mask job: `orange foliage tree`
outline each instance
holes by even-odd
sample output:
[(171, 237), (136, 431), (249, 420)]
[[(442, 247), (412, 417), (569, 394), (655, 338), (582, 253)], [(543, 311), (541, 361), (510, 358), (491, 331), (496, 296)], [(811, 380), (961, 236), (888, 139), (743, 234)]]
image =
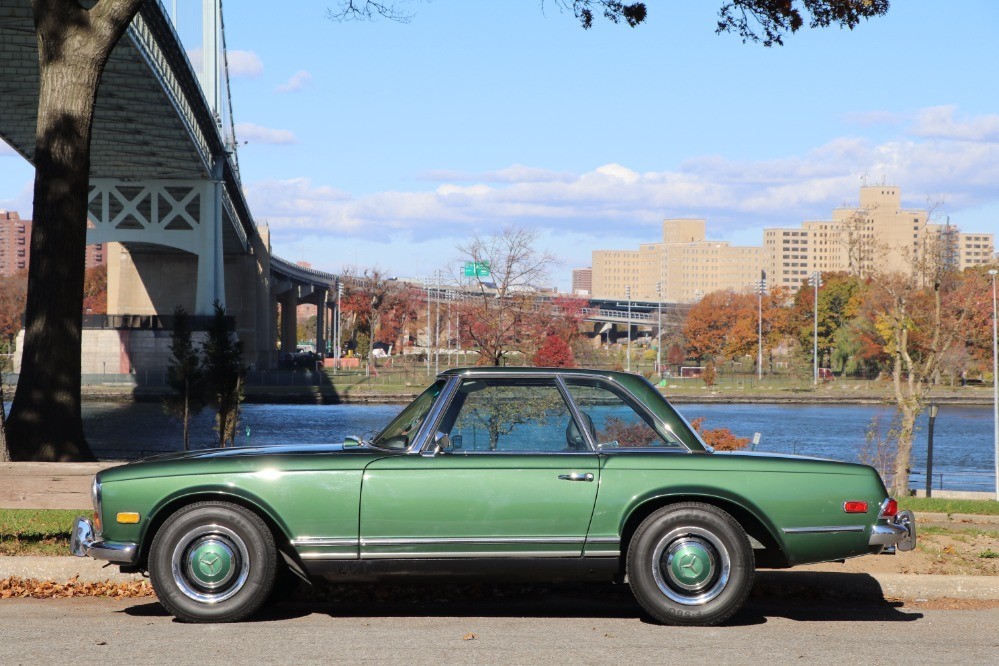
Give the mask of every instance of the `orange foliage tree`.
[(699, 417), (691, 421), (691, 426), (697, 431), (705, 442), (717, 450), (727, 451), (744, 449), (750, 443), (751, 439), (736, 436), (728, 428), (706, 429), (703, 425), (705, 420), (704, 417)]

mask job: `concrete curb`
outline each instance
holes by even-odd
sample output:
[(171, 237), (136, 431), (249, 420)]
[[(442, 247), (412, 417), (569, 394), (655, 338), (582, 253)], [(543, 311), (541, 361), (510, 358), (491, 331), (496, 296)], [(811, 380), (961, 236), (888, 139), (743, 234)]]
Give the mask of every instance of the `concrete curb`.
[[(778, 571), (765, 570), (757, 572), (754, 595), (765, 597), (793, 597), (879, 601), (887, 599), (905, 599), (909, 600), (939, 598), (978, 600), (999, 600), (999, 576), (968, 576), (850, 573), (782, 570)], [(77, 576), (81, 582), (132, 582), (144, 579), (140, 574), (120, 574), (116, 566), (107, 566), (90, 558), (31, 556), (0, 556), (0, 579), (11, 577), (28, 578), (64, 583)]]
[(871, 601), (882, 601), (886, 599), (900, 599), (911, 600), (940, 598), (974, 600), (999, 600), (999, 576), (932, 575), (928, 574), (875, 574), (807, 571), (758, 571), (756, 577), (755, 594), (760, 596), (797, 597), (810, 597), (828, 599), (847, 599)]
[(64, 583), (77, 576), (81, 582), (92, 583), (108, 581), (115, 582), (130, 582), (143, 580), (143, 576), (136, 574), (120, 574), (117, 566), (108, 566), (103, 562), (99, 562), (88, 557), (84, 558), (69, 556), (2, 556), (0, 560), (0, 579), (15, 577), (26, 579), (34, 579)]

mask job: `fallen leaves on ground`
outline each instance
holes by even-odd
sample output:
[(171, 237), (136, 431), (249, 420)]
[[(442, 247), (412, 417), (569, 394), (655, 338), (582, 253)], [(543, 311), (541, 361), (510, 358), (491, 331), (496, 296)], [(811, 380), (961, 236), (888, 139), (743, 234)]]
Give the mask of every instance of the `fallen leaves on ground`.
[(149, 581), (121, 582), (104, 581), (100, 582), (84, 582), (75, 577), (64, 583), (14, 577), (0, 579), (0, 599), (23, 598), (38, 598), (100, 597), (113, 598), (137, 598), (155, 596)]
[(477, 637), (475, 633), (470, 632), (465, 634), (462, 638), (462, 640), (467, 641), (476, 640)]

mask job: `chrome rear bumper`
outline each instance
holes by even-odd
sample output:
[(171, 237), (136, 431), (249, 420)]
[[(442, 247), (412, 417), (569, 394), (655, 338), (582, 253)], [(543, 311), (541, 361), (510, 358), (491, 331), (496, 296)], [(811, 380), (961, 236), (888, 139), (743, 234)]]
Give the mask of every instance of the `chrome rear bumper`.
[(130, 565), (136, 563), (138, 555), (137, 545), (133, 543), (113, 542), (95, 539), (93, 524), (89, 519), (81, 516), (75, 520), (70, 540), (70, 548), (72, 555), (80, 557), (89, 556), (98, 560), (104, 560), (118, 564)]
[(869, 542), (873, 552), (881, 552), (892, 553), (896, 550), (907, 551), (912, 550), (916, 544), (916, 521), (911, 511), (900, 511), (890, 522), (883, 524), (875, 524), (872, 528)]

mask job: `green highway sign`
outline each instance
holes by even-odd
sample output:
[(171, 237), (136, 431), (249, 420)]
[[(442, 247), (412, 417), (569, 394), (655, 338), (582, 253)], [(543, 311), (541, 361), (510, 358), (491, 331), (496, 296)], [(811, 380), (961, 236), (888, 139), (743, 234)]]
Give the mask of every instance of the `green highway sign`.
[(465, 262), (464, 267), (464, 277), (490, 277), (490, 266), (488, 261), (482, 261), (480, 262)]

